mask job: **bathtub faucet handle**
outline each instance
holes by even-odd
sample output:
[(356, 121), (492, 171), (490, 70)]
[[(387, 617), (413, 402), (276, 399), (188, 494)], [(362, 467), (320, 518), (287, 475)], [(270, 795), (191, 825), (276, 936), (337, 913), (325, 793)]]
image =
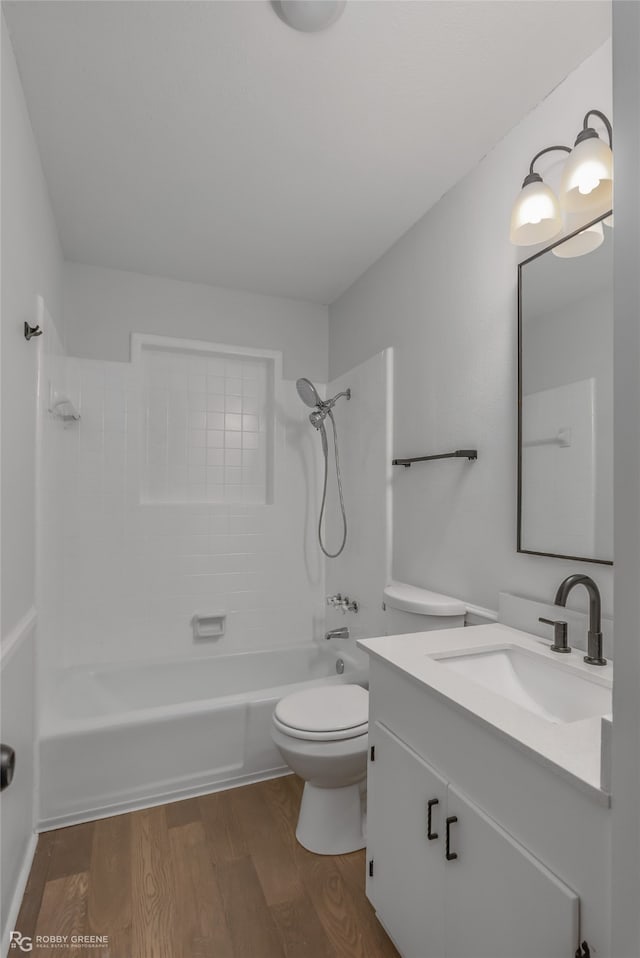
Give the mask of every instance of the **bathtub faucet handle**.
[(351, 612), (357, 613), (359, 608), (358, 602), (349, 598), (349, 596), (339, 593), (326, 597), (326, 604), (331, 607), (341, 609), (342, 613)]

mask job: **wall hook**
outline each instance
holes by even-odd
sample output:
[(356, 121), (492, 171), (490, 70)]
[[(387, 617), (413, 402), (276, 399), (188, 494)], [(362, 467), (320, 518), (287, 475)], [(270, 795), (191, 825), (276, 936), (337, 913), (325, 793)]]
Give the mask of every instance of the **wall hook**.
[(32, 338), (40, 336), (43, 334), (43, 330), (37, 325), (32, 327), (25, 320), (24, 325), (24, 336), (27, 341), (30, 341)]

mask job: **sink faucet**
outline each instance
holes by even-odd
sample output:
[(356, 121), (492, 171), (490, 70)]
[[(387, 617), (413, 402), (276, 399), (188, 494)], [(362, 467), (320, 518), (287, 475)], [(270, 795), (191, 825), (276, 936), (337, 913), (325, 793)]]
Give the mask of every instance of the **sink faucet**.
[(565, 607), (568, 596), (574, 586), (581, 584), (585, 586), (589, 595), (589, 619), (587, 655), (583, 657), (585, 662), (592, 665), (603, 666), (607, 664), (607, 660), (602, 656), (603, 644), (601, 626), (601, 598), (597, 585), (591, 577), (583, 574), (575, 574), (566, 578), (559, 586), (554, 600), (554, 604)]
[(349, 639), (349, 631), (348, 627), (341, 627), (329, 631), (325, 633), (325, 639), (329, 640), (333, 638)]

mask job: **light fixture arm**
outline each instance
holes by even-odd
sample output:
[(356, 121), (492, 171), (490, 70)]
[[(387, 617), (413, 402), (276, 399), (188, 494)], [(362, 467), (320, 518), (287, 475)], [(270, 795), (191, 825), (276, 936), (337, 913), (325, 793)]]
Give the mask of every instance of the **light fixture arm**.
[(609, 145), (612, 149), (612, 126), (608, 118), (600, 111), (596, 109), (590, 109), (585, 115), (583, 122), (583, 131), (589, 129), (589, 125), (588, 121), (590, 116), (597, 116), (603, 123), (606, 127), (609, 139)]
[(571, 153), (571, 148), (561, 145), (553, 145), (555, 146), (550, 146), (538, 152), (533, 158), (530, 164), (529, 174), (525, 178), (522, 185), (523, 188), (532, 183), (543, 182), (541, 175), (534, 170), (534, 165), (539, 158), (547, 153), (555, 151), (566, 151), (567, 153)]
[(550, 146), (538, 152), (533, 158), (530, 164), (529, 176), (534, 174), (534, 165), (540, 157), (550, 152), (557, 151), (563, 151), (571, 154), (571, 148), (563, 145), (553, 145), (555, 146)]

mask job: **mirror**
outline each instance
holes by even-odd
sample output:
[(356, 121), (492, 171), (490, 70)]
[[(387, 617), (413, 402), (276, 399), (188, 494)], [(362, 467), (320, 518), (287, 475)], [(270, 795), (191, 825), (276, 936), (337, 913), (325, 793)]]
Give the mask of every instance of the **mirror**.
[[(519, 381), (518, 395), (518, 552), (613, 564), (613, 240), (607, 214), (521, 263), (518, 268)], [(582, 256), (575, 253), (585, 248), (592, 250)]]

